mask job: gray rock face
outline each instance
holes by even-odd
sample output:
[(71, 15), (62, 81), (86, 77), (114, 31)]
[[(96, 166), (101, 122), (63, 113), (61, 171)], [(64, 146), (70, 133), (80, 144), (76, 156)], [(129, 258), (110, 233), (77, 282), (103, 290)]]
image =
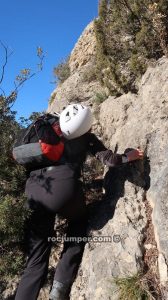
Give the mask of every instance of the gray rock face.
[(86, 82), (84, 78), (84, 75), (90, 67), (90, 63), (84, 67), (83, 66), (83, 70), (77, 71), (73, 74), (62, 84), (56, 88), (53, 92), (51, 96), (53, 95), (53, 99), (54, 99), (50, 105), (49, 104), (48, 112), (60, 112), (64, 106), (71, 103), (75, 103), (79, 102), (88, 101), (92, 102), (94, 100), (96, 93), (102, 93), (103, 89), (97, 81)]
[(155, 67), (150, 67), (143, 77), (139, 87), (139, 92), (137, 96), (129, 93), (118, 98), (109, 97), (101, 106), (99, 119), (107, 146), (114, 150), (117, 144), (118, 149), (118, 153), (123, 153), (126, 148), (135, 148), (139, 147), (143, 149), (148, 158), (143, 166), (141, 162), (132, 163), (130, 166), (126, 165), (120, 169), (113, 169), (107, 172), (105, 179), (106, 200), (100, 201), (94, 216), (90, 218), (90, 231), (95, 236), (99, 235), (112, 237), (112, 243), (92, 243), (86, 245), (82, 262), (79, 273), (72, 289), (71, 296), (71, 300), (84, 299), (97, 299), (118, 299), (117, 293), (114, 285), (112, 282), (112, 276), (125, 276), (136, 273), (142, 263), (143, 247), (143, 240), (147, 221), (145, 212), (144, 201), (146, 197), (150, 202), (153, 209), (152, 219), (154, 227), (155, 236), (159, 252), (158, 263), (161, 284), (166, 286), (168, 279), (167, 267), (168, 261), (168, 223), (167, 219), (168, 213), (168, 115), (168, 60), (164, 57), (158, 61)]
[[(108, 237), (112, 238), (110, 242), (93, 243), (87, 244), (85, 250), (80, 270), (76, 282), (73, 287), (71, 299), (75, 300), (80, 299), (115, 299), (116, 295), (113, 288), (112, 290), (113, 283), (112, 278), (116, 276), (135, 274), (139, 268), (142, 260), (142, 253), (141, 249), (142, 239), (142, 231), (146, 224), (145, 209), (143, 204), (143, 192), (140, 187), (135, 190), (135, 187), (128, 181), (125, 182), (125, 195), (131, 195), (132, 197), (127, 198), (126, 196), (117, 194), (120, 187), (123, 193), (124, 186), (122, 186), (121, 174), (110, 174), (110, 179), (113, 175), (116, 181), (115, 188), (118, 180), (118, 185), (115, 191), (111, 192), (111, 197), (103, 201), (102, 202), (95, 216), (90, 223), (90, 229), (93, 236)], [(140, 207), (141, 212), (138, 211)]]
[(83, 69), (83, 65), (84, 66), (92, 60), (96, 53), (96, 38), (94, 30), (94, 22), (92, 21), (85, 29), (79, 38), (74, 48), (71, 53), (70, 58), (69, 64), (70, 68), (72, 74), (76, 72), (78, 69), (78, 71)]
[(119, 151), (122, 152), (124, 148), (129, 146), (136, 147), (140, 147), (145, 150), (150, 162), (150, 187), (147, 193), (147, 197), (150, 201), (153, 208), (153, 222), (155, 231), (155, 235), (159, 251), (161, 254), (162, 259), (159, 259), (159, 269), (162, 282), (166, 283), (168, 279), (165, 269), (167, 268), (168, 254), (168, 241), (167, 237), (168, 233), (168, 224), (167, 220), (168, 210), (168, 204), (167, 200), (168, 192), (168, 141), (167, 137), (168, 131), (168, 61), (166, 58), (162, 58), (157, 64), (155, 68), (149, 68), (148, 70), (142, 79), (138, 96), (130, 95), (132, 94), (125, 95), (117, 99), (111, 98), (104, 102), (101, 108), (100, 121), (103, 126), (104, 132), (110, 140), (111, 148), (115, 143), (119, 143)]

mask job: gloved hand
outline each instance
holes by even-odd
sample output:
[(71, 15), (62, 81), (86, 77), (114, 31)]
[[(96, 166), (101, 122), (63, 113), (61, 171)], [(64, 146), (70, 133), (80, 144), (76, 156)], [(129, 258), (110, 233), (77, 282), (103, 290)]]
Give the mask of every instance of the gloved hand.
[(129, 151), (126, 153), (125, 154), (127, 157), (129, 162), (136, 160), (143, 159), (144, 155), (144, 152), (142, 150), (138, 149), (134, 149), (130, 151)]

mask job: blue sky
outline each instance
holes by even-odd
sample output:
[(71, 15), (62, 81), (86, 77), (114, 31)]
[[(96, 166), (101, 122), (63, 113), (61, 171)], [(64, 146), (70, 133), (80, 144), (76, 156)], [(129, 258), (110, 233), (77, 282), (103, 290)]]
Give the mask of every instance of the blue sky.
[[(14, 52), (9, 58), (2, 87), (8, 95), (13, 88), (13, 83), (16, 76), (22, 68), (30, 68), (36, 70), (37, 57), (36, 56), (36, 47), (41, 46), (46, 54), (43, 71), (26, 83), (19, 94), (13, 109), (18, 111), (18, 117), (22, 116), (27, 117), (34, 111), (41, 111), (47, 108), (51, 92), (55, 89), (55, 85), (51, 83), (54, 80), (53, 75), (53, 67), (57, 65), (60, 61), (69, 55), (80, 35), (88, 23), (97, 16), (98, 6), (98, 0), (87, 0), (83, 1), (77, 0), (65, 1), (50, 0), (46, 1), (34, 0), (0, 0), (0, 8), (1, 12), (0, 23), (0, 40)], [(1, 73), (4, 56), (3, 48), (0, 48), (0, 71)]]

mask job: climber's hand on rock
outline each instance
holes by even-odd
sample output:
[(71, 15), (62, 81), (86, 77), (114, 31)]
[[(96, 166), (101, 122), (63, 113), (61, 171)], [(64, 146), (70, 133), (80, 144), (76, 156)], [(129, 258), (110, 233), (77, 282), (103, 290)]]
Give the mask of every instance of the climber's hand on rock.
[(144, 152), (142, 150), (138, 149), (134, 149), (126, 153), (126, 155), (128, 159), (129, 162), (136, 160), (143, 159), (144, 155)]

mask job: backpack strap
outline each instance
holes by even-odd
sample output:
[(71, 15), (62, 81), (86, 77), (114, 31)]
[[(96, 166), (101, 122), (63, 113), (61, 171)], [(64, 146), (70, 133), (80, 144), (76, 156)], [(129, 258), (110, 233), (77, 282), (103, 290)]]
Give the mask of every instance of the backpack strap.
[(40, 139), (36, 125), (38, 125), (36, 124), (42, 121), (45, 124), (50, 124), (53, 129), (58, 136), (61, 136), (62, 134), (62, 133), (59, 126), (59, 120), (58, 116), (51, 116), (50, 114), (46, 114), (46, 115), (41, 116), (35, 121), (31, 124), (24, 137), (23, 138), (23, 142), (26, 142), (26, 138), (28, 138), (28, 142), (30, 142), (29, 138), (27, 137), (29, 137), (32, 130), (34, 128), (36, 134), (40, 142)]
[(30, 139), (28, 137), (30, 134), (34, 126), (34, 122), (33, 124), (31, 124), (27, 131), (26, 132), (26, 133), (23, 138), (23, 142), (26, 142), (26, 138), (28, 138), (28, 142), (30, 142)]
[(37, 131), (36, 124), (37, 122), (41, 121), (45, 122), (43, 118), (39, 117), (37, 120), (32, 123), (26, 132), (26, 133), (23, 138), (23, 142), (26, 142), (26, 137), (27, 139), (27, 141), (30, 142), (30, 137), (29, 139), (30, 135), (30, 134), (33, 128), (35, 129), (36, 134), (38, 138), (39, 139), (40, 139)]

